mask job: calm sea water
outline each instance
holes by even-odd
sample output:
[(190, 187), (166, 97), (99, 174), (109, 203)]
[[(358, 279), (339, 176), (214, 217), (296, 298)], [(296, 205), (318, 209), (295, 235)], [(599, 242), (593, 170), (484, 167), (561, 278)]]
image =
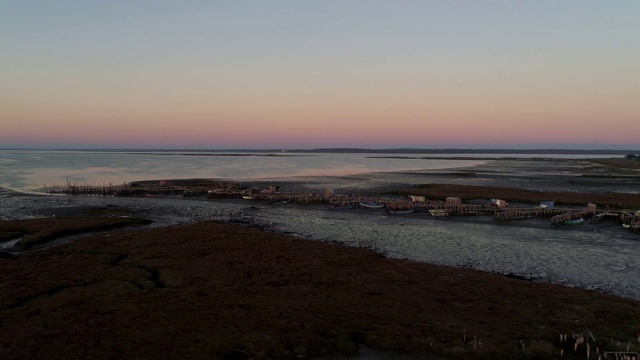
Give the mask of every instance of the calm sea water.
[[(46, 186), (64, 185), (67, 181), (82, 184), (116, 184), (144, 180), (201, 178), (239, 181), (253, 179), (304, 176), (341, 176), (361, 173), (412, 170), (443, 169), (478, 165), (488, 160), (457, 160), (447, 159), (451, 154), (375, 154), (351, 153), (230, 153), (199, 151), (112, 151), (30, 150), (0, 150), (0, 187), (26, 192)], [(495, 155), (456, 154), (455, 157), (505, 157), (505, 154)], [(596, 157), (593, 155), (552, 155), (556, 157)], [(512, 156), (523, 157), (540, 156), (519, 154)], [(444, 159), (420, 159), (426, 156)]]

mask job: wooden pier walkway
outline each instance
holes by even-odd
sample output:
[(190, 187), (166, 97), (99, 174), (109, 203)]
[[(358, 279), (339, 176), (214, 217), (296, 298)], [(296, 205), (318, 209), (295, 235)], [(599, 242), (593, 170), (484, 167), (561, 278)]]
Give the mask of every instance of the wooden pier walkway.
[(560, 225), (567, 221), (587, 218), (587, 217), (596, 215), (595, 213), (588, 210), (583, 211), (578, 211), (568, 212), (551, 217), (551, 223), (554, 225)]
[(59, 193), (77, 196), (118, 196), (137, 197), (167, 195), (181, 195), (185, 197), (196, 196), (206, 196), (211, 191), (233, 192), (239, 189), (241, 184), (223, 181), (218, 182), (212, 182), (207, 186), (200, 185), (198, 186), (181, 186), (159, 185), (144, 185), (135, 183), (129, 184), (115, 185), (111, 184), (105, 185), (90, 185), (84, 184), (80, 185), (68, 182), (61, 190), (51, 190), (50, 193)]
[(210, 199), (233, 198), (244, 198), (271, 203), (324, 204), (332, 206), (344, 206), (359, 207), (361, 203), (381, 203), (388, 211), (427, 212), (434, 216), (492, 216), (497, 220), (513, 220), (535, 218), (551, 218), (551, 224), (559, 225), (568, 220), (591, 218), (593, 222), (605, 219), (617, 219), (625, 226), (636, 232), (640, 232), (640, 212), (602, 210), (597, 212), (595, 204), (588, 204), (586, 209), (577, 209), (553, 207), (500, 207), (491, 205), (463, 204), (459, 198), (449, 198), (444, 201), (432, 201), (419, 197), (409, 197), (405, 199), (394, 199), (379, 197), (354, 196), (330, 192), (323, 194), (288, 192), (280, 192), (278, 187), (271, 187), (261, 191), (257, 189), (242, 189), (239, 183), (220, 181), (197, 186), (174, 186), (138, 183), (117, 185), (78, 185), (71, 183), (56, 192), (78, 196), (121, 196), (154, 197), (163, 195), (204, 196)]

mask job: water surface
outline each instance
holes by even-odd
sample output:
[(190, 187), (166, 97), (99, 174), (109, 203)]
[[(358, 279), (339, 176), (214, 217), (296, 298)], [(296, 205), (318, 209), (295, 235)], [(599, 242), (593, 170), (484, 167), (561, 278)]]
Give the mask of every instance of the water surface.
[(419, 159), (421, 155), (403, 154), (403, 158), (389, 157), (371, 157), (371, 154), (335, 153), (249, 153), (185, 152), (163, 151), (159, 152), (137, 151), (62, 151), (32, 150), (0, 150), (0, 187), (21, 191), (28, 191), (47, 186), (63, 185), (69, 182), (80, 184), (120, 184), (134, 181), (164, 179), (195, 178), (234, 180), (303, 176), (343, 176), (361, 173), (427, 169), (439, 169), (478, 165), (487, 160)]

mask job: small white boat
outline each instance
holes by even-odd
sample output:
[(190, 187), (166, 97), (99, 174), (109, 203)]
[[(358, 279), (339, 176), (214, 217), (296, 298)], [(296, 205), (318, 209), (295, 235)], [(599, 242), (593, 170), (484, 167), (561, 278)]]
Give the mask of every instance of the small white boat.
[(242, 195), (242, 198), (246, 200), (252, 200), (254, 199), (252, 195)]
[(430, 215), (436, 217), (440, 217), (447, 216), (447, 210), (443, 209), (430, 209), (429, 211)]
[(565, 220), (564, 223), (566, 225), (579, 225), (585, 222), (583, 218), (579, 218), (577, 219), (569, 220)]
[(381, 204), (376, 202), (364, 202), (366, 203), (360, 202), (359, 205), (364, 208), (373, 209), (380, 209), (385, 207), (385, 204)]

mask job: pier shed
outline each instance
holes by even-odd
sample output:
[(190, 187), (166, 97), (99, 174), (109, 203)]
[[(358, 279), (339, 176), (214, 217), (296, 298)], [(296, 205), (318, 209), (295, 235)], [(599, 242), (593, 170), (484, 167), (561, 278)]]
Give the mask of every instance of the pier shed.
[(461, 198), (457, 197), (447, 197), (445, 201), (445, 204), (448, 205), (461, 205), (462, 203), (462, 202)]
[(508, 206), (508, 202), (506, 200), (500, 199), (490, 199), (490, 204), (491, 206), (500, 207), (504, 207)]

